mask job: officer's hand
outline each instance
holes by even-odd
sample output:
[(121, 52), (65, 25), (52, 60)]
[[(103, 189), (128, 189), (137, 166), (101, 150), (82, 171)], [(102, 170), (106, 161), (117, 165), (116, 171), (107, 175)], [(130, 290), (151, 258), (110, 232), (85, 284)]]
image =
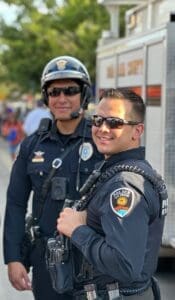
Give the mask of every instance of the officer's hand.
[(82, 225), (86, 225), (87, 214), (86, 211), (81, 211), (81, 212), (74, 210), (71, 208), (65, 208), (60, 214), (59, 218), (57, 220), (57, 230), (61, 233), (69, 237), (71, 237), (72, 234), (74, 230), (78, 227)]
[(28, 275), (26, 270), (22, 263), (18, 262), (12, 262), (8, 264), (8, 273), (9, 279), (13, 287), (20, 291), (27, 290), (31, 290), (31, 282)]

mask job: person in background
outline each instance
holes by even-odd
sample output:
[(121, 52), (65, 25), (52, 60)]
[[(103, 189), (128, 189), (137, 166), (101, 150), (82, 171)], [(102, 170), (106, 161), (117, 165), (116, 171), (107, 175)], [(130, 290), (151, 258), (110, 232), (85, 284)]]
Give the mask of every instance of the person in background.
[[(56, 220), (59, 213), (62, 209), (65, 199), (68, 198), (74, 201), (80, 198), (79, 190), (87, 178), (94, 168), (95, 164), (101, 160), (103, 156), (98, 152), (92, 140), (91, 133), (91, 121), (85, 118), (84, 114), (87, 107), (92, 98), (91, 85), (90, 77), (86, 68), (78, 59), (70, 56), (60, 56), (53, 59), (46, 64), (41, 79), (41, 88), (44, 101), (50, 110), (54, 118), (53, 122), (46, 121), (36, 132), (25, 138), (21, 145), (19, 153), (13, 167), (7, 192), (7, 200), (4, 225), (4, 258), (5, 262), (8, 266), (8, 271), (9, 279), (14, 288), (20, 291), (32, 290), (35, 300), (72, 300), (72, 295), (65, 294), (60, 295), (52, 288), (51, 279), (46, 266), (45, 257), (46, 245), (48, 237), (53, 237), (56, 230)], [(23, 240), (25, 235), (25, 219), (29, 198), (33, 190), (32, 223), (32, 227), (34, 238), (34, 245), (29, 255), (32, 268), (32, 283), (27, 273), (23, 258), (22, 251)]]
[(49, 118), (52, 119), (52, 118), (51, 114), (49, 110), (45, 105), (42, 99), (38, 99), (36, 102), (36, 106), (33, 110), (28, 113), (24, 120), (23, 127), (24, 133), (28, 136), (35, 132), (38, 129), (41, 119), (45, 118)]
[(9, 153), (11, 157), (12, 161), (14, 161), (16, 157), (17, 150), (24, 137), (23, 126), (22, 128), (22, 123), (17, 117), (16, 112), (10, 109), (9, 108), (7, 114), (6, 118), (3, 123), (1, 129), (1, 133), (3, 137), (4, 137), (8, 144)]
[(77, 211), (71, 208), (65, 208), (57, 220), (57, 230), (71, 239), (71, 243), (84, 255), (84, 265), (81, 269), (87, 272), (79, 272), (78, 280), (82, 280), (79, 290), (75, 285), (74, 296), (81, 295), (82, 299), (86, 299), (86, 291), (89, 284), (94, 285), (94, 291), (100, 299), (110, 300), (110, 292), (114, 295), (115, 299), (142, 300), (160, 299), (158, 290), (153, 275), (156, 269), (160, 245), (162, 238), (165, 216), (167, 212), (168, 197), (166, 187), (163, 180), (145, 159), (145, 148), (140, 145), (140, 139), (144, 131), (145, 106), (142, 98), (130, 90), (118, 88), (104, 91), (96, 109), (96, 113), (92, 118), (93, 125), (92, 130), (93, 139), (100, 153), (105, 155), (104, 164), (101, 169), (101, 176), (89, 193), (87, 210)]

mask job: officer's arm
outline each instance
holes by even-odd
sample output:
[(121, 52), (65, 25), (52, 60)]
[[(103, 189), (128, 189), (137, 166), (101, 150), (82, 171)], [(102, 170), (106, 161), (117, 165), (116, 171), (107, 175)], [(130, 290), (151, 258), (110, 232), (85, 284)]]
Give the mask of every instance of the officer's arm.
[(26, 213), (28, 200), (31, 189), (31, 183), (29, 178), (27, 174), (27, 169), (26, 142), (23, 142), (18, 156), (13, 166), (10, 178), (10, 180), (7, 192), (7, 201), (5, 214), (4, 229), (4, 257), (5, 263), (16, 261), (20, 261), (20, 247), (24, 234), (25, 215)]
[[(149, 238), (148, 233), (149, 213), (148, 204), (145, 200), (143, 195), (139, 191), (128, 185), (129, 192), (128, 197), (130, 197), (129, 212), (123, 217), (124, 212), (118, 208), (112, 207), (111, 201), (112, 193), (114, 192), (113, 197), (118, 197), (124, 184), (121, 182), (116, 185), (115, 182), (111, 188), (110, 186), (111, 192), (101, 195), (101, 194), (91, 201), (88, 209), (95, 214), (97, 209), (98, 214), (100, 213), (101, 224), (104, 232), (104, 236), (99, 234), (89, 226), (83, 225), (74, 230), (71, 239), (73, 243), (94, 266), (97, 269), (102, 273), (113, 277), (121, 282), (130, 282), (131, 280), (138, 279), (142, 271), (144, 261), (147, 250), (148, 251), (147, 247)], [(123, 198), (119, 199), (122, 201), (127, 200)], [(154, 191), (152, 189), (153, 194), (154, 196)]]

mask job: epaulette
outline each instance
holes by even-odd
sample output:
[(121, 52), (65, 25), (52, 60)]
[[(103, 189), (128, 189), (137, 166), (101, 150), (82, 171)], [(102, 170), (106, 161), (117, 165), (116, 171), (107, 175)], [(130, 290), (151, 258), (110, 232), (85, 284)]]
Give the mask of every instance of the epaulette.
[(37, 135), (42, 135), (47, 132), (50, 131), (52, 124), (52, 120), (49, 118), (45, 118), (41, 119), (37, 132)]
[(38, 129), (29, 137), (28, 138), (29, 142), (27, 147), (29, 152), (28, 158), (30, 159), (33, 154), (34, 150), (35, 149), (36, 149), (41, 141), (47, 134), (50, 130), (52, 125), (52, 120), (49, 118), (45, 118), (41, 119)]

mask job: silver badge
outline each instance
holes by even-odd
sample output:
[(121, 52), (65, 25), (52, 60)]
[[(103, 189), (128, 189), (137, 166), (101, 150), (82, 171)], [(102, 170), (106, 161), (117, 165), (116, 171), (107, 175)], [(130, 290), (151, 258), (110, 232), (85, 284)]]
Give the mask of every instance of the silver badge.
[(66, 68), (66, 64), (69, 62), (66, 60), (60, 60), (56, 62), (58, 69), (59, 70), (65, 70)]
[(91, 144), (89, 143), (84, 143), (80, 146), (79, 150), (79, 154), (82, 160), (86, 161), (91, 158), (91, 157), (93, 153), (93, 148)]

